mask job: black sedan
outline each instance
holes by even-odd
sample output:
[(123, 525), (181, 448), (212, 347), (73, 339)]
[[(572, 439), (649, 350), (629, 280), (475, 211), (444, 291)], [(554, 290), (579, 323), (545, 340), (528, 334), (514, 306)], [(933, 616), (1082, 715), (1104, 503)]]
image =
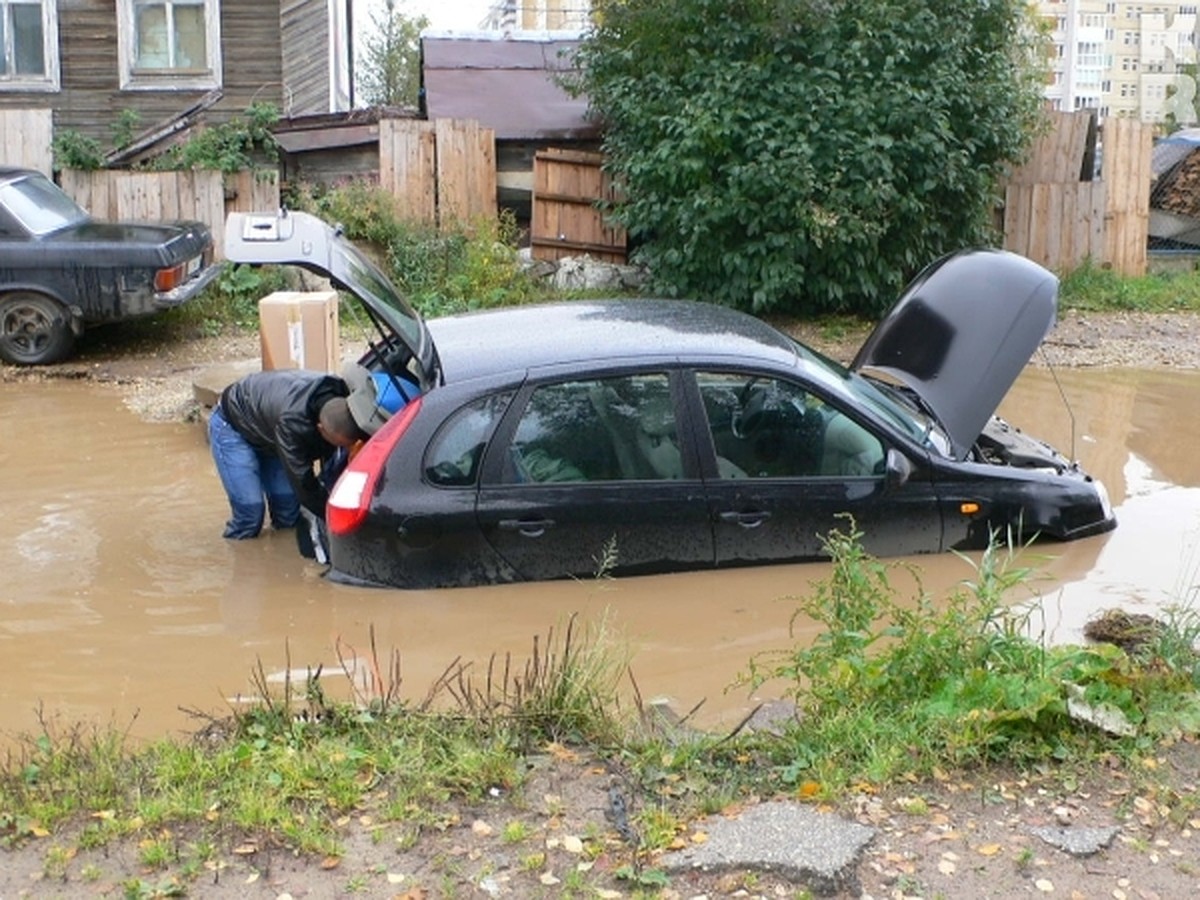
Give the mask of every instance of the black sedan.
[(946, 257), (921, 274), (845, 369), (751, 316), (708, 304), (650, 299), (575, 302), (514, 308), (421, 321), (374, 266), (335, 230), (309, 215), (231, 216), (225, 255), (237, 262), (298, 264), (322, 273), (360, 298), (379, 335), (351, 375), (363, 376), (353, 399), (376, 406), (382, 425), (341, 476), (329, 500), (332, 578), (353, 583), (419, 588), (589, 576), (599, 570), (624, 575), (820, 559), (825, 535), (852, 513), (869, 552), (891, 555), (984, 547), (998, 530), (1067, 540), (1110, 530), (1116, 524), (1104, 487), (1051, 447), (1010, 427), (992, 413), (1053, 322), (1058, 291), (1055, 276), (1024, 258), (998, 251), (970, 251)]
[(94, 220), (49, 179), (37, 171), (0, 167), (0, 359), (13, 364), (49, 364), (68, 357), (78, 336), (89, 326), (141, 316), (181, 304), (201, 291), (220, 271), (212, 262), (212, 236), (207, 226), (199, 222), (129, 223), (102, 222)]

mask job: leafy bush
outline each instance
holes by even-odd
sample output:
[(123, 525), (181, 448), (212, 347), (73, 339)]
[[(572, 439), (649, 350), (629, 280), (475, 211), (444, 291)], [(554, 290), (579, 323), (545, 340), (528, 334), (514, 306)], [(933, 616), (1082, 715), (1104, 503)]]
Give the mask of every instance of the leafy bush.
[(273, 104), (255, 103), (248, 108), (245, 117), (237, 116), (227, 122), (205, 127), (199, 130), (186, 142), (171, 149), (154, 159), (149, 168), (160, 171), (199, 169), (217, 170), (228, 173), (255, 168), (257, 164), (275, 163), (278, 157), (278, 146), (270, 129), (278, 120), (278, 110)]
[(98, 140), (86, 136), (74, 129), (62, 129), (56, 133), (52, 142), (53, 166), (54, 170), (72, 169), (92, 171), (105, 168), (105, 154)]
[(581, 48), (572, 88), (588, 95), (593, 113), (603, 123), (608, 166), (626, 192), (612, 210), (664, 292), (698, 296), (760, 312), (879, 312), (908, 277), (945, 251), (988, 240), (995, 176), (1024, 149), (1040, 104), (1040, 86), (1034, 62), (1034, 29), (1024, 0), (967, 3), (935, 0), (598, 0), (596, 28)]

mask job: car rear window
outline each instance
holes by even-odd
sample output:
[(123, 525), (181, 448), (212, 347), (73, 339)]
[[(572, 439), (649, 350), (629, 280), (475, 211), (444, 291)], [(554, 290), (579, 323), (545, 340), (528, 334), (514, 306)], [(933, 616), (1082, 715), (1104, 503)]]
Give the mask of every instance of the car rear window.
[(39, 176), (23, 178), (0, 186), (0, 203), (33, 235), (44, 235), (86, 220), (89, 215), (47, 178)]

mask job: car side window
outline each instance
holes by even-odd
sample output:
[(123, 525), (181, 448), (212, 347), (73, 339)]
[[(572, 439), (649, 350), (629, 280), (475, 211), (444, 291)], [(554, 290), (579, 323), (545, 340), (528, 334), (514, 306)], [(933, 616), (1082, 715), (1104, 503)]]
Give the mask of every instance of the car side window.
[(425, 476), (432, 484), (448, 487), (470, 486), (476, 483), (484, 449), (495, 424), (501, 417), (512, 397), (510, 392), (480, 399), (465, 406), (450, 416), (431, 441), (425, 457)]
[(696, 374), (719, 464), (721, 478), (874, 477), (883, 473), (885, 450), (879, 439), (828, 402), (791, 382), (769, 377), (757, 377), (739, 373), (700, 373)]
[(534, 390), (515, 430), (503, 479), (507, 483), (587, 482), (682, 478), (685, 473), (675, 433), (675, 414), (666, 373), (653, 373), (602, 379), (579, 380), (543, 385)]

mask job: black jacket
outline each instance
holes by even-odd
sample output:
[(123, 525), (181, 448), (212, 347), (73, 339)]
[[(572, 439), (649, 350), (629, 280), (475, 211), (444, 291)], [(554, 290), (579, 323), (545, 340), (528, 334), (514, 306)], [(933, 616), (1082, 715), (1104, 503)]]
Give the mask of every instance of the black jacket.
[(303, 507), (323, 520), (328, 494), (314, 473), (314, 462), (329, 460), (336, 448), (323, 439), (317, 429), (320, 410), (328, 400), (349, 394), (349, 388), (341, 378), (323, 373), (300, 370), (273, 370), (246, 375), (226, 388), (220, 398), (221, 413), (227, 422), (255, 448), (276, 454), (280, 459)]

